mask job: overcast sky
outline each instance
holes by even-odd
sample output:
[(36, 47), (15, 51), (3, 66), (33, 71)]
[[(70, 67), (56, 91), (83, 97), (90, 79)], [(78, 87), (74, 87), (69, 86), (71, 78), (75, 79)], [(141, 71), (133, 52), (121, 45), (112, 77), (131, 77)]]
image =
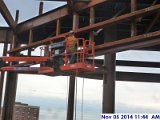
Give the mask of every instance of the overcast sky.
[[(21, 73), (18, 77), (18, 85), (16, 101), (26, 103), (31, 105), (40, 106), (40, 120), (61, 120), (66, 118), (66, 113), (67, 91), (68, 77), (51, 77), (39, 75), (21, 75)], [(126, 112), (131, 113), (158, 113), (160, 110), (160, 95), (159, 93), (160, 89), (160, 84), (154, 83), (144, 83), (122, 82), (116, 82), (116, 113), (122, 113)], [(96, 120), (100, 117), (102, 106), (102, 81), (85, 79), (84, 86), (84, 120)], [(15, 12), (18, 8), (20, 11), (20, 22), (28, 19), (37, 15), (38, 13), (38, 2), (33, 0), (5, 0), (5, 4), (6, 3), (13, 16), (15, 16)], [(117, 55), (117, 59), (124, 60), (148, 61), (152, 61), (159, 62), (160, 60), (160, 52), (147, 52), (129, 51), (126, 52), (118, 53)], [(160, 69), (150, 68), (120, 67), (116, 67), (117, 71), (141, 72), (152, 73), (160, 73)], [(78, 77), (78, 92), (77, 115), (78, 120), (80, 120), (81, 115), (82, 91), (82, 85), (83, 79)], [(45, 2), (44, 7), (46, 12), (47, 11), (57, 7), (65, 4), (66, 3), (52, 2)], [(0, 16), (0, 26), (7, 26), (6, 22)], [(3, 47), (1, 44), (0, 51), (2, 52)]]

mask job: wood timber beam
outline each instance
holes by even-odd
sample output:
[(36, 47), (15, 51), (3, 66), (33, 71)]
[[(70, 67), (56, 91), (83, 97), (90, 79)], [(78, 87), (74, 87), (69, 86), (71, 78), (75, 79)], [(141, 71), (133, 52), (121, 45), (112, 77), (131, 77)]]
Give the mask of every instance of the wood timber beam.
[[(55, 20), (58, 19), (62, 18), (69, 15), (68, 10), (68, 8), (65, 4), (65, 6), (58, 8), (54, 10), (53, 10), (41, 15), (41, 16), (36, 17), (26, 21), (19, 24), (18, 23), (17, 29), (17, 33), (19, 33), (30, 30), (31, 29), (35, 28), (50, 22)], [(76, 11), (80, 11), (86, 9), (87, 9), (96, 5), (101, 4), (105, 2), (112, 1), (110, 0), (92, 0), (88, 3), (86, 2), (82, 4), (77, 3), (75, 6), (76, 10)]]
[[(93, 31), (94, 29), (103, 28), (107, 26), (109, 26), (122, 22), (129, 20), (133, 18), (137, 18), (141, 16), (147, 15), (152, 13), (155, 12), (160, 9), (160, 5), (156, 5), (140, 10), (133, 12), (135, 13), (130, 13), (123, 15), (120, 16), (115, 18), (110, 18), (112, 19), (107, 20), (97, 23), (93, 24), (89, 26), (77, 29), (75, 33), (78, 34), (84, 34), (82, 33)], [(52, 41), (59, 40), (59, 39), (63, 39), (66, 34), (69, 34), (67, 33), (63, 33), (65, 34), (60, 34), (60, 35), (49, 38), (47, 38), (43, 40), (39, 41), (27, 46), (17, 48), (13, 50), (9, 51), (9, 53), (18, 52), (31, 48), (46, 44), (48, 44)], [(144, 36), (142, 37), (147, 37), (149, 38), (151, 34), (151, 38), (153, 33), (151, 33), (143, 35), (141, 37)], [(141, 36), (135, 36), (135, 38), (137, 38)], [(134, 39), (132, 38), (127, 38), (130, 39)]]
[(0, 0), (0, 11), (5, 20), (6, 20), (7, 24), (11, 27), (14, 32), (16, 29), (17, 24), (16, 23), (11, 15), (11, 14), (8, 9), (3, 0)]

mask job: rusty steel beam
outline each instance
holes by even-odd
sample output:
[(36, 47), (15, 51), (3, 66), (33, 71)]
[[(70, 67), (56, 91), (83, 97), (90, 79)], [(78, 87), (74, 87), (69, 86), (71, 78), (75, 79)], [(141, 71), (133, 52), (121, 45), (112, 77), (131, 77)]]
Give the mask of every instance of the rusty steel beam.
[[(121, 60), (116, 60), (116, 64), (117, 66), (121, 66), (136, 67), (140, 67), (155, 68), (160, 68), (160, 62), (154, 62), (140, 61), (135, 61)], [(105, 69), (107, 69), (103, 66), (104, 60), (102, 59), (95, 59), (95, 65), (100, 68)], [(89, 59), (88, 62), (91, 62)]]
[(57, 19), (56, 24), (56, 36), (60, 34), (61, 30), (61, 20), (59, 19)]
[(40, 2), (39, 5), (39, 15), (42, 15), (43, 13), (43, 2)]
[(147, 15), (151, 14), (157, 11), (158, 10), (160, 10), (160, 4), (156, 5), (146, 8), (139, 10), (138, 10), (134, 12), (119, 16), (119, 17), (112, 18), (108, 20), (103, 21), (92, 25), (81, 28), (76, 31), (78, 33), (83, 33), (92, 31), (92, 30), (101, 28), (108, 27), (112, 25), (114, 25), (118, 23), (133, 19)]
[(73, 0), (67, 0), (68, 11), (71, 15), (74, 11), (74, 5)]
[[(0, 107), (2, 103), (2, 100), (3, 96), (2, 98), (3, 92), (4, 80), (5, 76), (5, 72), (1, 71), (0, 76)], [(8, 44), (6, 42), (4, 45), (3, 52), (3, 56), (6, 56), (7, 54)], [(0, 118), (0, 120), (2, 115), (1, 114), (2, 113), (0, 108)]]
[(10, 43), (12, 39), (13, 35), (13, 34), (12, 30), (7, 27), (0, 27), (0, 43)]
[(12, 29), (13, 30), (15, 31), (16, 29), (17, 24), (16, 23), (11, 15), (11, 14), (8, 9), (6, 5), (3, 0), (0, 0), (0, 11), (2, 15), (3, 16), (7, 23)]
[[(115, 53), (111, 53), (111, 54), (104, 55), (104, 67), (106, 67), (106, 69), (104, 69), (103, 76), (103, 90), (102, 107), (102, 113), (114, 113), (115, 111), (115, 88), (116, 72), (116, 55)], [(115, 24), (114, 26), (110, 27), (110, 29), (105, 28), (103, 32), (104, 32), (104, 44), (106, 44), (110, 41), (111, 42), (117, 39), (117, 28)], [(100, 72), (100, 69), (96, 70), (98, 71), (99, 70)]]
[[(148, 73), (144, 73), (128, 72), (118, 72), (117, 70), (116, 75), (116, 81), (121, 81), (128, 82), (126, 81), (131, 82), (151, 82), (160, 83), (160, 74)], [(103, 74), (90, 74), (92, 75), (88, 74), (84, 74), (86, 75), (82, 75), (78, 77), (83, 77), (91, 79), (100, 80), (104, 79), (103, 78)]]
[[(160, 5), (156, 5), (140, 10), (133, 12), (135, 13), (130, 13), (123, 15), (122, 15), (118, 17), (103, 21), (103, 22), (96, 23), (92, 25), (86, 27), (80, 28), (76, 30), (76, 34), (81, 34), (79, 33), (84, 34), (82, 33), (93, 31), (95, 29), (102, 28), (108, 26), (109, 26), (122, 22), (129, 20), (133, 18), (137, 18), (141, 16), (147, 15), (152, 13), (155, 12), (160, 9)], [(69, 33), (63, 33), (65, 34), (60, 34), (60, 35), (49, 38), (47, 38), (43, 40), (36, 42), (30, 45), (14, 49), (14, 50), (9, 51), (9, 53), (18, 52), (31, 48), (46, 44), (48, 44), (52, 41), (53, 41), (64, 38), (65, 35)]]
[[(136, 22), (137, 24), (136, 19), (133, 19), (131, 23), (131, 36), (133, 36), (137, 35), (137, 27)], [(137, 0), (131, 0), (131, 12), (132, 12), (136, 11), (137, 7)]]
[(68, 101), (67, 115), (67, 120), (73, 120), (74, 116), (74, 105), (75, 91), (75, 76), (70, 76), (69, 88)]
[(60, 18), (62, 18), (70, 14), (68, 14), (68, 9), (65, 5), (64, 7), (59, 8), (46, 13), (34, 18), (28, 20), (19, 24), (18, 23), (17, 29), (17, 33), (19, 33), (30, 30), (31, 29), (35, 28), (50, 22)]
[(149, 25), (146, 31), (145, 32), (145, 33), (149, 32), (158, 20), (159, 20), (160, 16), (160, 11), (158, 11), (158, 12)]
[(112, 42), (105, 43), (101, 45), (96, 46), (95, 51), (96, 51), (96, 55), (101, 55), (105, 54), (110, 53), (118, 52), (130, 49), (140, 48), (144, 47), (153, 46), (159, 44), (160, 44), (160, 38), (159, 40), (160, 35), (160, 31), (155, 31), (157, 32), (153, 32), (146, 34), (140, 35), (129, 38), (124, 38), (126, 39), (119, 40)]
[[(54, 10), (53, 10), (41, 15), (41, 16), (36, 17), (26, 21), (19, 24), (18, 23), (17, 29), (17, 33), (22, 33), (20, 32), (29, 31), (27, 30), (32, 29), (40, 26), (55, 20), (61, 18), (62, 18), (69, 15), (68, 10), (68, 8), (65, 4), (65, 6), (58, 8)], [(101, 4), (105, 2), (109, 1), (111, 0), (94, 0), (90, 1), (87, 5), (87, 3), (81, 3), (83, 4), (77, 3), (77, 5), (75, 7), (77, 11), (79, 11), (92, 7), (96, 5)]]
[(8, 72), (7, 75), (6, 84), (5, 91), (4, 102), (3, 109), (2, 120), (13, 120), (13, 117), (14, 107), (16, 95), (17, 85), (17, 77), (18, 77), (17, 73), (12, 72)]

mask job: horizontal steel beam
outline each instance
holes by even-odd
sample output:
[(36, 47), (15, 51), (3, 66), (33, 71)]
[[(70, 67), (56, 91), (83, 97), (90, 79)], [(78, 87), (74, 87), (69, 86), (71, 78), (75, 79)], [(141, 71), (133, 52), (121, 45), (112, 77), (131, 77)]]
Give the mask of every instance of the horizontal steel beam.
[(31, 29), (35, 28), (50, 22), (60, 18), (62, 18), (68, 15), (69, 15), (68, 10), (69, 9), (65, 6), (63, 7), (61, 7), (57, 9), (53, 10), (41, 15), (34, 18), (28, 20), (19, 24), (18, 23), (17, 29), (17, 33), (19, 33), (30, 30)]
[[(68, 7), (65, 5), (65, 6), (58, 8), (54, 10), (50, 11), (46, 13), (26, 21), (19, 24), (18, 23), (17, 29), (17, 33), (19, 33), (30, 30), (31, 29), (35, 28), (48, 23), (54, 21), (54, 20), (62, 18), (69, 15), (68, 11)], [(77, 11), (80, 11), (94, 6), (105, 2), (106, 2), (111, 0), (91, 0), (88, 4), (86, 3), (81, 3), (83, 4), (77, 3), (76, 7), (75, 7)]]
[(133, 19), (134, 18), (136, 18), (144, 16), (150, 14), (154, 12), (157, 12), (157, 10), (160, 10), (160, 4), (156, 5), (140, 10), (136, 10), (138, 11), (132, 12), (124, 15), (118, 16), (120, 17), (115, 17), (108, 20), (103, 21), (92, 25), (81, 28), (76, 31), (78, 33), (82, 33), (89, 32), (95, 29), (103, 28), (104, 27), (108, 27), (112, 25), (114, 25), (118, 23)]
[[(160, 81), (160, 74), (148, 73), (144, 73), (128, 72), (121, 72), (117, 71), (116, 74), (116, 80), (118, 81), (122, 81), (137, 82), (154, 82), (159, 83)], [(84, 74), (79, 75), (79, 77), (82, 77), (95, 80), (103, 80), (103, 72), (99, 73), (98, 71), (98, 73)], [(38, 74), (38, 72), (36, 71), (29, 71), (27, 72), (20, 72), (18, 73), (27, 74)], [(56, 76), (59, 74), (55, 74), (54, 76)], [(53, 74), (51, 75), (52, 76), (54, 75)], [(49, 74), (48, 76), (50, 76)]]
[[(159, 83), (160, 81), (160, 74), (147, 73), (143, 73), (129, 72), (116, 72), (116, 79), (117, 81), (121, 81), (136, 82), (154, 82)], [(83, 77), (91, 79), (99, 80), (103, 80), (103, 74), (87, 74), (79, 77)]]
[(152, 46), (160, 44), (160, 38), (159, 40), (160, 35), (160, 31), (155, 31), (157, 32), (153, 32), (146, 34), (140, 35), (132, 37), (119, 40), (112, 42), (108, 42), (101, 45), (96, 46), (95, 51), (96, 51), (96, 55), (101, 55), (109, 53), (112, 53), (124, 51), (130, 49), (134, 49), (146, 47)]
[(13, 37), (13, 33), (12, 30), (6, 27), (0, 27), (0, 43), (10, 43)]
[(6, 21), (9, 26), (15, 31), (16, 29), (17, 24), (16, 23), (10, 13), (8, 9), (3, 0), (0, 0), (0, 11), (2, 15)]
[[(160, 68), (160, 62), (154, 62), (140, 61), (135, 61), (121, 60), (116, 60), (116, 65), (119, 66), (134, 67), (140, 67), (155, 68)], [(95, 64), (99, 65), (96, 67), (100, 67), (104, 69), (106, 68), (103, 66), (103, 61), (105, 60), (101, 59), (95, 59)], [(91, 62), (91, 60), (87, 60), (90, 62)]]
[[(154, 6), (153, 6), (140, 10), (130, 13), (114, 18), (107, 20), (105, 20), (105, 21), (90, 25), (90, 26), (85, 27), (81, 28), (76, 31), (76, 34), (81, 34), (79, 33), (83, 34), (85, 32), (89, 32), (93, 30), (98, 28), (102, 28), (108, 26), (121, 22), (126, 21), (133, 18), (137, 18), (144, 15), (150, 14), (160, 9), (160, 5), (156, 5)], [(14, 49), (10, 51), (9, 52), (9, 53), (18, 52), (29, 49), (35, 47), (46, 44), (48, 44), (52, 41), (58, 40), (60, 39), (61, 41), (64, 37), (64, 36), (68, 34), (69, 33), (63, 33), (65, 34), (60, 34), (60, 35), (45, 39), (31, 44), (26, 46)], [(143, 35), (145, 39), (147, 36), (147, 38), (152, 37), (153, 32), (148, 34), (142, 35), (141, 38)], [(141, 36), (135, 36), (137, 37), (133, 37), (138, 39)], [(127, 39), (131, 39), (133, 38), (129, 38)], [(151, 33), (151, 37), (150, 35)], [(98, 48), (100, 48), (99, 46)]]

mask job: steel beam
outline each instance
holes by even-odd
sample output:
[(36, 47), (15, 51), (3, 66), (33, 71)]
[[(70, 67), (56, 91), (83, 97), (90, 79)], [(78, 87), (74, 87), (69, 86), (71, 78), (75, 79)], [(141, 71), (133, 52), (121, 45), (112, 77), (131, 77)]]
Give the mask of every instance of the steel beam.
[[(160, 83), (160, 74), (149, 73), (145, 73), (129, 72), (120, 72), (120, 71), (118, 72), (117, 70), (116, 75), (116, 81), (132, 82), (151, 82)], [(102, 74), (98, 73), (100, 74), (86, 74), (79, 77), (83, 77), (96, 80), (102, 80), (103, 78), (103, 74), (101, 73)]]
[(158, 11), (158, 12), (153, 19), (149, 25), (146, 31), (144, 32), (147, 33), (148, 33), (159, 19), (160, 17), (160, 11)]
[(67, 0), (68, 11), (71, 15), (74, 11), (74, 5), (73, 0)]
[[(0, 43), (10, 43), (12, 39), (13, 35), (13, 32), (11, 31), (12, 30), (6, 27), (0, 27)], [(7, 39), (6, 40), (6, 38), (7, 38)]]
[(73, 120), (74, 112), (74, 102), (75, 88), (75, 76), (70, 76), (69, 90), (68, 98), (68, 102), (67, 115), (67, 120)]
[(110, 53), (118, 52), (130, 49), (142, 48), (145, 47), (152, 46), (160, 44), (160, 38), (159, 40), (160, 35), (160, 31), (155, 31), (157, 32), (153, 32), (146, 34), (140, 35), (129, 38), (124, 39), (115, 41), (114, 42), (110, 42), (100, 45), (96, 46), (95, 51), (96, 51), (96, 55), (100, 55)]
[[(106, 67), (105, 71), (104, 69), (103, 78), (103, 96), (102, 103), (103, 101), (102, 109), (102, 113), (114, 113), (115, 111), (115, 81), (116, 73), (115, 69), (116, 65), (116, 54), (114, 53), (110, 54), (108, 54), (104, 56), (104, 67)], [(117, 35), (116, 26), (112, 26), (112, 27), (109, 28), (111, 29), (104, 29), (104, 41), (106, 45), (109, 41), (113, 40), (116, 40)]]
[(57, 19), (56, 26), (56, 36), (60, 34), (61, 30), (61, 20), (59, 19)]
[(39, 15), (42, 15), (43, 13), (43, 2), (40, 2), (39, 5)]
[[(3, 89), (4, 81), (4, 77), (5, 73), (2, 71), (1, 70), (0, 79), (0, 107), (2, 104), (2, 99), (3, 97), (2, 98)], [(8, 44), (6, 42), (4, 45), (3, 52), (3, 56), (6, 56), (7, 54)], [(1, 113), (2, 113), (0, 108), (0, 120), (2, 119), (1, 116), (2, 116)]]
[[(19, 24), (18, 23), (17, 29), (17, 33), (19, 33), (30, 30), (50, 22), (60, 18), (62, 18), (69, 15), (68, 11), (68, 7), (66, 5), (62, 7), (61, 7), (46, 13), (41, 15), (41, 16), (36, 17), (26, 21)], [(76, 10), (79, 11), (92, 7), (96, 5), (101, 4), (105, 2), (109, 1), (111, 0), (93, 0), (88, 3), (89, 4), (85, 3), (81, 4), (77, 3), (77, 6), (75, 6)]]
[(7, 23), (12, 29), (13, 30), (15, 31), (16, 29), (17, 24), (16, 23), (10, 13), (8, 9), (3, 0), (0, 0), (0, 11), (2, 15), (6, 21)]
[[(136, 19), (133, 19), (131, 23), (131, 36), (133, 36), (137, 35), (137, 27), (136, 22), (137, 24)], [(131, 0), (131, 12), (132, 12), (136, 11), (137, 7), (137, 0)]]
[[(69, 94), (68, 99), (68, 103), (67, 116), (67, 120), (73, 120), (74, 116), (73, 118), (74, 114), (74, 100), (75, 86), (75, 80), (77, 82), (75, 78), (75, 75), (71, 75), (70, 78)], [(73, 22), (72, 29), (74, 32), (77, 28), (78, 30), (79, 22), (79, 15), (78, 14), (74, 12), (73, 15)]]
[(4, 102), (3, 109), (2, 120), (13, 120), (13, 115), (15, 100), (16, 96), (17, 82), (17, 73), (12, 72), (8, 72), (7, 75), (6, 85), (5, 89), (5, 93)]
[[(94, 24), (95, 22), (95, 11), (94, 7), (91, 7), (90, 10), (90, 25)], [(89, 40), (94, 41), (94, 35), (92, 31), (89, 36)]]
[(127, 21), (133, 19), (147, 15), (151, 14), (157, 11), (158, 10), (160, 10), (160, 4), (156, 5), (155, 5), (144, 9), (138, 10), (134, 12), (122, 15), (118, 17), (112, 18), (108, 20), (103, 21), (92, 25), (81, 28), (76, 31), (78, 33), (83, 33), (93, 31), (91, 30), (102, 28), (111, 26), (121, 22)]
[[(96, 23), (92, 25), (85, 27), (77, 29), (76, 32), (77, 34), (81, 34), (79, 33), (84, 34), (82, 33), (93, 31), (95, 29), (101, 28), (108, 27), (115, 24), (129, 20), (134, 18), (138, 18), (138, 17), (150, 14), (154, 12), (155, 12), (160, 9), (160, 5), (156, 5), (154, 6), (153, 6), (140, 10), (133, 12), (135, 13), (130, 13), (123, 15), (122, 15), (118, 17), (103, 21), (103, 22)], [(60, 34), (60, 35), (45, 39), (34, 43), (30, 45), (18, 48), (15, 49), (10, 51), (9, 53), (18, 52), (31, 48), (46, 44), (49, 44), (51, 40), (52, 41), (53, 41), (64, 38), (65, 35), (69, 33), (63, 33), (65, 34)]]
[[(116, 65), (118, 66), (133, 67), (140, 67), (155, 68), (160, 68), (160, 62), (154, 62), (140, 61), (134, 61), (120, 60), (116, 60)], [(100, 59), (95, 59), (95, 64), (99, 65), (96, 67), (102, 68), (100, 69), (105, 69), (105, 67), (103, 65), (104, 60)], [(89, 60), (88, 62), (90, 62)]]

